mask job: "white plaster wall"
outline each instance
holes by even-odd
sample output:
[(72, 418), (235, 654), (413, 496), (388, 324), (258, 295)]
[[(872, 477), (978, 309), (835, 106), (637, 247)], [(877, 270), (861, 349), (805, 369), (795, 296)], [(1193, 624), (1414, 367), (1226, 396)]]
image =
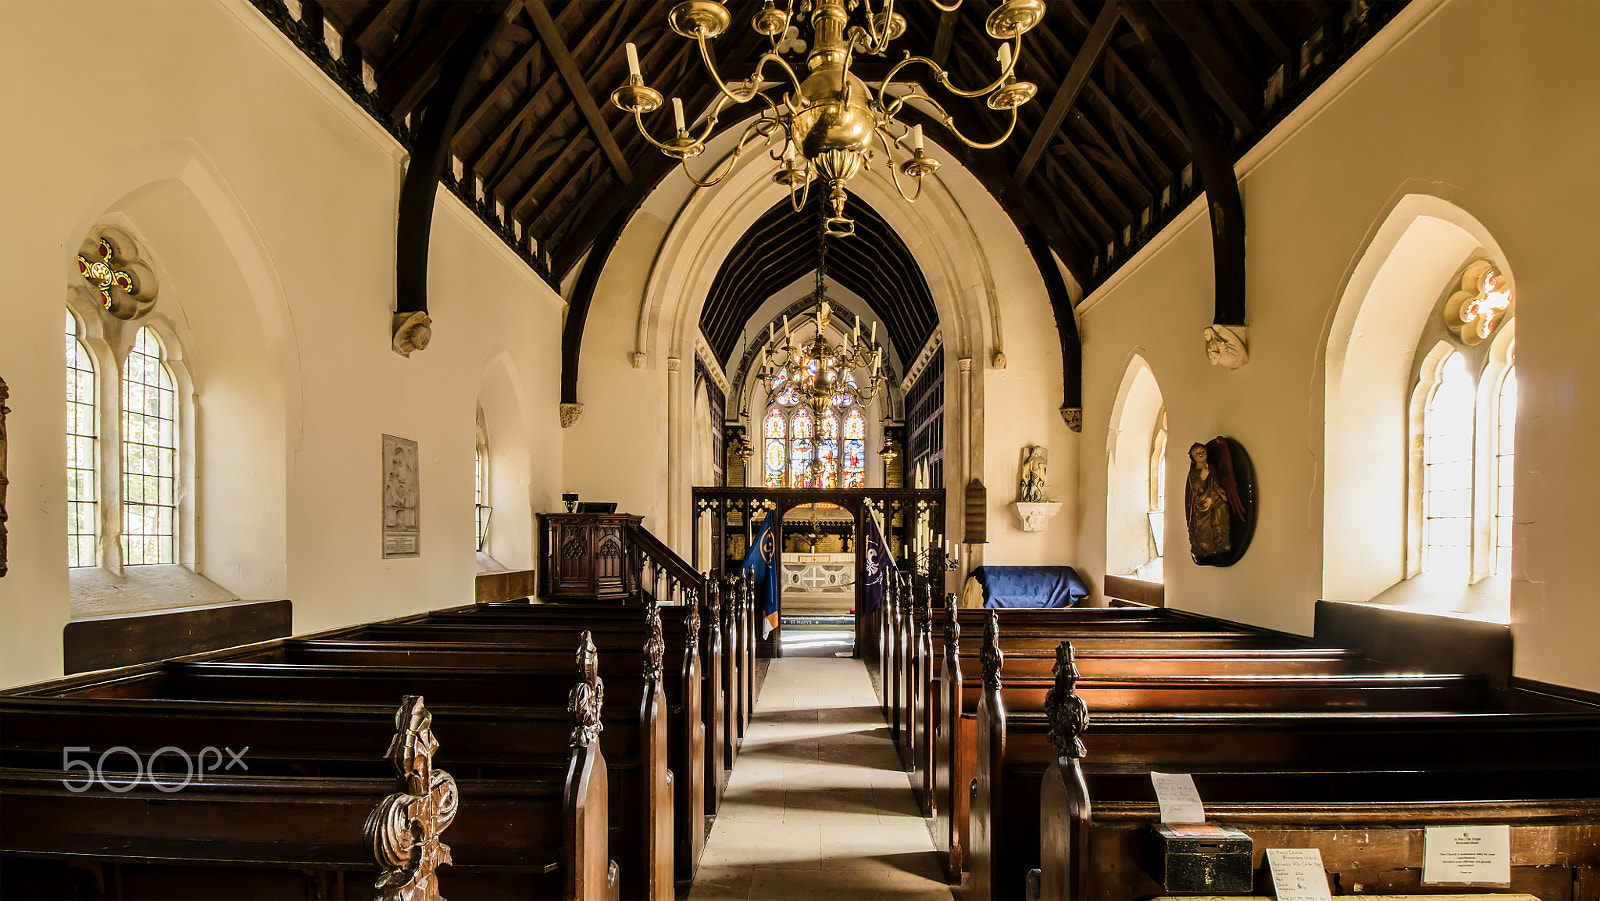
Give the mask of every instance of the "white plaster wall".
[[(1207, 365), (1199, 335), (1213, 312), (1207, 223), (1192, 210), (1126, 271), (1085, 301), (1085, 432), (1103, 433), (1128, 353), (1139, 344), (1165, 394), (1173, 447), (1223, 434), (1242, 442), (1256, 466), (1261, 513), (1251, 550), (1232, 568), (1195, 567), (1185, 559), (1181, 517), (1168, 520), (1167, 598), (1170, 605), (1308, 634), (1325, 567), (1360, 567), (1366, 560), (1322, 559), (1324, 340), (1353, 267), (1395, 203), (1407, 193), (1432, 193), (1461, 208), (1490, 230), (1517, 276), (1520, 391), (1513, 617), (1518, 676), (1590, 689), (1600, 688), (1600, 659), (1592, 651), (1600, 629), (1600, 519), (1600, 381), (1592, 356), (1600, 318), (1593, 300), (1592, 253), (1600, 243), (1600, 70), (1592, 52), (1600, 38), (1600, 5), (1551, 3), (1453, 2), (1412, 5), (1392, 27), (1402, 40), (1381, 40), (1358, 56), (1358, 78), (1341, 78), (1249, 155), (1241, 167), (1247, 226), (1247, 280), (1251, 361), (1236, 373)], [(1085, 494), (1104, 496), (1106, 461), (1101, 449), (1085, 447)], [(1104, 562), (1102, 511), (1087, 509), (1083, 557)], [(1463, 65), (1463, 53), (1493, 34), (1493, 65)], [(1182, 470), (1168, 469), (1168, 496), (1182, 485)]]
[[(430, 278), (434, 344), (407, 361), (389, 351), (389, 313), (393, 304), (395, 211), (404, 153), (246, 3), (175, 2), (0, 4), (0, 199), (0, 261), (9, 285), (0, 300), (0, 372), (12, 387), (9, 439), (11, 571), (1, 584), (0, 683), (11, 684), (59, 674), (61, 629), (68, 619), (67, 580), (60, 539), (65, 527), (61, 313), (77, 244), (110, 211), (121, 210), (161, 248), (164, 279), (190, 328), (199, 404), (200, 571), (242, 597), (289, 596), (299, 632), (469, 601), (473, 580), (472, 491), (474, 411), (485, 364), (496, 356), (518, 361), (513, 387), (526, 418), (525, 507), (495, 512), (511, 520), (554, 505), (562, 478), (556, 410), (560, 299), (443, 192), (436, 211)], [(380, 435), (415, 438), (421, 455), (422, 557), (380, 559)], [(85, 35), (113, 35), (139, 53), (110, 54), (86, 50)], [(526, 546), (507, 556), (531, 560)]]

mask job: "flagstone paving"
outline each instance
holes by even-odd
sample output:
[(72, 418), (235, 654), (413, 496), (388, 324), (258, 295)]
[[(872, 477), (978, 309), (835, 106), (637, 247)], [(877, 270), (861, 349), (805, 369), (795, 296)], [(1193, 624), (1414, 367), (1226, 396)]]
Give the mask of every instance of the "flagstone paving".
[(906, 773), (901, 768), (865, 666), (860, 660), (786, 657), (772, 661), (688, 901), (812, 899), (951, 899), (951, 890), (942, 879), (926, 823), (918, 814)]

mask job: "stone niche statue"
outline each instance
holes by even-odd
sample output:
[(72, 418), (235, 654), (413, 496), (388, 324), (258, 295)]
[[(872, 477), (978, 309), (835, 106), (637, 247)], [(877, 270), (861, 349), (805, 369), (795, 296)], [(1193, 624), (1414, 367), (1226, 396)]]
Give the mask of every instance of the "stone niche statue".
[(1018, 499), (1020, 503), (1047, 503), (1049, 499), (1046, 493), (1047, 450), (1041, 446), (1033, 446), (1027, 449), (1022, 469)]

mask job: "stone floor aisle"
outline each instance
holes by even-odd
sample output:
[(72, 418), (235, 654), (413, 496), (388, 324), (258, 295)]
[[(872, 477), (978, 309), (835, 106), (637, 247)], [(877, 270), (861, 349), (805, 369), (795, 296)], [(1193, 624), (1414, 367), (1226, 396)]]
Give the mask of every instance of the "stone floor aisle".
[(785, 657), (771, 662), (750, 727), (688, 901), (811, 899), (951, 899), (951, 892), (940, 876), (928, 828), (916, 810), (906, 774), (901, 770), (865, 666), (859, 660)]

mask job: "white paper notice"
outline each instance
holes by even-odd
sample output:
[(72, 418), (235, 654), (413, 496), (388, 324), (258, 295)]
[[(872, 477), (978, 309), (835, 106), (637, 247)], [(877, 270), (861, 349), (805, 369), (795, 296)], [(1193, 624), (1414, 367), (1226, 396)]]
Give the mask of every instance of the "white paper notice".
[(1427, 827), (1425, 834), (1425, 848), (1422, 883), (1460, 883), (1505, 885), (1510, 883), (1510, 846), (1508, 825), (1490, 826)]
[(1151, 777), (1160, 808), (1161, 822), (1171, 824), (1181, 824), (1204, 823), (1205, 817), (1202, 802), (1192, 778), (1189, 774), (1169, 774), (1151, 771)]
[(1265, 853), (1272, 877), (1277, 901), (1331, 901), (1330, 890), (1319, 850), (1315, 848), (1297, 848), (1293, 849), (1266, 849)]

